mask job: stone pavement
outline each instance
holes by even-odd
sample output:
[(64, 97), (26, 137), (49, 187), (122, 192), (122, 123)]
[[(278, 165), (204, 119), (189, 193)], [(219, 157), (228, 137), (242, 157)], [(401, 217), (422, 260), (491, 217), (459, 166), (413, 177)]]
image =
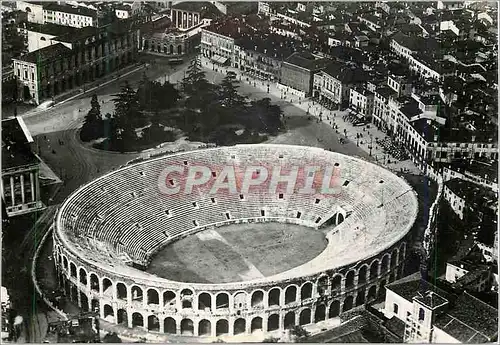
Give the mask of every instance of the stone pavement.
[[(371, 154), (375, 163), (395, 172), (404, 171), (414, 174), (421, 174), (421, 172), (410, 159), (400, 161), (385, 152), (382, 147), (376, 144), (376, 138), (382, 140), (388, 136), (378, 129), (372, 124), (368, 124), (363, 126), (355, 126), (351, 123), (343, 119), (343, 116), (348, 114), (348, 111), (331, 111), (309, 98), (303, 98), (283, 88), (279, 88), (276, 82), (265, 81), (258, 79), (243, 72), (236, 68), (230, 67), (226, 67), (214, 66), (208, 58), (202, 57), (202, 64), (205, 68), (214, 69), (215, 67), (215, 72), (225, 74), (229, 71), (234, 71), (242, 82), (259, 89), (285, 101), (292, 104), (308, 113), (319, 121), (321, 121), (333, 127), (335, 125), (339, 135), (346, 139), (355, 143), (364, 151)], [(357, 135), (362, 135), (361, 139), (357, 140)], [(373, 148), (370, 150), (370, 143)]]

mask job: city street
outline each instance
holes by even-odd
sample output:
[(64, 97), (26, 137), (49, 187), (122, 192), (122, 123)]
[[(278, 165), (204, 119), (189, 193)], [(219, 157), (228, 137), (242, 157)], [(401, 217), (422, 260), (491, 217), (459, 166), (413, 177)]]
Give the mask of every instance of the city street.
[[(207, 79), (212, 82), (220, 82), (228, 70), (236, 73), (241, 81), (240, 92), (253, 100), (265, 97), (269, 97), (273, 102), (281, 106), (285, 116), (288, 132), (275, 138), (269, 139), (270, 143), (305, 145), (319, 147), (353, 156), (357, 156), (384, 166), (393, 171), (399, 171), (404, 170), (409, 173), (420, 174), (420, 170), (415, 166), (411, 160), (399, 161), (382, 150), (375, 142), (375, 138), (382, 139), (387, 136), (372, 124), (368, 126), (355, 126), (350, 122), (343, 120), (343, 116), (348, 114), (348, 111), (330, 111), (319, 104), (309, 99), (302, 99), (297, 96), (279, 89), (276, 83), (259, 80), (247, 75), (243, 75), (237, 68), (216, 66), (206, 58), (201, 59), (207, 75)], [(364, 135), (360, 140), (356, 140), (356, 135)], [(370, 156), (370, 141), (372, 141), (372, 148)], [(340, 138), (345, 139), (344, 143), (340, 143)], [(308, 117), (312, 117), (312, 121), (307, 121)], [(335, 131), (333, 125), (339, 126)], [(371, 135), (373, 139), (369, 140)]]

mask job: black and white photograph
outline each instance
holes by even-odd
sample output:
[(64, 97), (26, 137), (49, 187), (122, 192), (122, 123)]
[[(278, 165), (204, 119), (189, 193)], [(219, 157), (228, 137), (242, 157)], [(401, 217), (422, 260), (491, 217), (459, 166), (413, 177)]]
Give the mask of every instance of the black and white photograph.
[(1, 220), (1, 343), (498, 343), (498, 17), (498, 2), (490, 1), (2, 1)]

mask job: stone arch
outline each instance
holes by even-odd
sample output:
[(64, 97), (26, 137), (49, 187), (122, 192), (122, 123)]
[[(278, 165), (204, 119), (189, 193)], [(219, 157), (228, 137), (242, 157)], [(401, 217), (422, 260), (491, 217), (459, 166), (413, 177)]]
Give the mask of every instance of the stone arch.
[(122, 282), (117, 282), (116, 285), (117, 298), (123, 300), (127, 300), (128, 294), (127, 288), (125, 284)]
[(369, 302), (375, 299), (376, 299), (377, 295), (377, 289), (376, 285), (374, 285), (369, 288), (367, 296), (367, 301)]
[(328, 290), (329, 281), (328, 276), (324, 275), (317, 280), (317, 293), (321, 296), (325, 294)]
[(257, 290), (252, 293), (251, 302), (251, 306), (252, 308), (259, 307), (264, 305), (264, 292), (261, 290)]
[(159, 305), (159, 294), (157, 290), (152, 288), (149, 288), (147, 291), (147, 304), (150, 305)]
[(63, 266), (64, 270), (66, 270), (67, 272), (68, 268), (68, 260), (65, 255), (64, 257), (63, 255)]
[(200, 310), (211, 309), (212, 297), (209, 293), (203, 292), (204, 293), (200, 293), (198, 297), (198, 310)]
[(300, 312), (299, 319), (299, 325), (306, 325), (311, 323), (311, 309), (307, 308)]
[(365, 264), (363, 265), (362, 265), (358, 271), (358, 286), (362, 284), (366, 283), (366, 279), (368, 270), (368, 266)]
[(295, 314), (292, 310), (285, 315), (284, 322), (284, 327), (285, 329), (289, 329), (295, 327)]
[(78, 300), (78, 290), (76, 286), (74, 284), (70, 283), (70, 299), (74, 302), (76, 303)]
[(194, 335), (194, 324), (192, 320), (190, 319), (183, 319), (181, 322), (181, 335)]
[(379, 297), (383, 299), (385, 298), (385, 287), (386, 283), (385, 279), (380, 282), (380, 286), (378, 290)]
[(220, 309), (229, 308), (229, 296), (226, 292), (222, 292), (216, 295), (216, 309)]
[(148, 325), (147, 327), (149, 331), (153, 331), (157, 332), (160, 330), (160, 326), (158, 317), (154, 315), (150, 315), (148, 318)]
[(369, 274), (370, 280), (373, 280), (377, 278), (378, 276), (379, 261), (375, 259), (376, 260), (373, 260), (370, 266), (370, 272)]
[(293, 285), (291, 285), (287, 287), (285, 291), (285, 304), (288, 304), (296, 301), (297, 299), (297, 286)]
[(94, 312), (99, 313), (100, 311), (100, 305), (99, 300), (95, 299), (92, 299), (91, 302), (91, 311)]
[(86, 271), (82, 266), (79, 270), (79, 276), (80, 276), (79, 280), (81, 284), (86, 285), (87, 285), (87, 273)]
[(168, 290), (163, 292), (163, 297), (164, 307), (170, 304), (174, 299), (175, 302), (176, 296), (175, 292)]
[(352, 270), (348, 272), (346, 276), (346, 280), (345, 284), (347, 289), (354, 287), (354, 284), (355, 272)]
[(364, 304), (365, 302), (365, 293), (366, 293), (365, 289), (360, 289), (357, 294), (355, 304), (357, 305), (355, 306), (360, 306)]
[(80, 292), (80, 303), (81, 307), (84, 312), (88, 312), (89, 310), (88, 299), (85, 293), (81, 291)]
[(321, 305), (317, 305), (316, 308), (314, 318), (314, 322), (316, 323), (322, 321), (324, 321), (326, 318), (326, 306), (323, 304), (319, 304)]
[(407, 243), (403, 242), (400, 247), (399, 250), (399, 257), (400, 261), (404, 260), (406, 253), (406, 244)]
[(276, 287), (269, 290), (268, 297), (268, 306), (279, 306), (280, 304), (280, 300), (281, 290), (278, 288)]
[(225, 319), (221, 319), (217, 321), (216, 326), (216, 336), (224, 335), (229, 333), (229, 325), (227, 320)]
[(268, 317), (268, 331), (273, 331), (279, 329), (279, 315), (277, 314), (273, 314)]
[(333, 291), (341, 289), (342, 277), (339, 273), (332, 278), (332, 289)]
[(338, 213), (337, 220), (337, 225), (341, 224), (344, 220), (344, 215), (342, 213)]
[(107, 295), (110, 294), (112, 295), (112, 290), (108, 290), (113, 286), (112, 282), (109, 278), (105, 277), (103, 278), (102, 279), (102, 293)]
[(330, 304), (328, 317), (330, 318), (337, 317), (340, 315), (340, 302), (339, 300), (335, 300)]
[(137, 312), (134, 312), (132, 315), (132, 327), (144, 327), (144, 319), (141, 313)]
[(176, 334), (177, 330), (176, 327), (176, 323), (175, 319), (171, 317), (168, 317), (164, 319), (164, 333), (172, 334)]
[(136, 285), (133, 285), (131, 288), (131, 293), (132, 301), (141, 302), (143, 302), (143, 292), (142, 288)]
[(312, 296), (312, 294), (313, 286), (311, 282), (307, 282), (303, 284), (301, 288), (301, 300), (302, 300), (313, 297)]
[(181, 305), (182, 309), (189, 309), (193, 308), (192, 301), (192, 300), (187, 299), (183, 299)]
[(351, 309), (352, 309), (353, 305), (353, 297), (351, 296), (347, 296), (344, 301), (342, 311), (345, 312)]
[(111, 305), (105, 304), (104, 307), (104, 319), (105, 319), (111, 316), (113, 319), (114, 317), (114, 313), (113, 309)]
[(117, 323), (120, 324), (128, 325), (128, 315), (126, 310), (124, 309), (118, 309), (117, 314)]
[(390, 269), (390, 254), (385, 254), (382, 259), (381, 268), (381, 272), (385, 273), (389, 271)]
[(243, 318), (239, 318), (235, 320), (234, 325), (234, 335), (236, 335), (244, 333), (246, 330), (246, 320)]
[(204, 319), (199, 322), (198, 333), (198, 335), (203, 336), (210, 336), (211, 334), (211, 322), (208, 320)]
[(397, 267), (396, 266), (398, 262), (398, 249), (396, 248), (392, 251), (391, 260), (391, 268)]
[(187, 296), (193, 296), (194, 294), (194, 293), (191, 289), (185, 288), (180, 291), (180, 295), (182, 299), (183, 298)]
[(256, 317), (252, 319), (251, 324), (251, 333), (252, 333), (256, 331), (262, 331), (263, 329), (263, 321), (262, 317)]
[(233, 296), (233, 307), (236, 309), (246, 308), (247, 306), (247, 302), (248, 298), (246, 292), (242, 291), (237, 291)]
[(72, 262), (70, 262), (70, 276), (76, 278), (77, 276), (77, 270), (76, 265)]

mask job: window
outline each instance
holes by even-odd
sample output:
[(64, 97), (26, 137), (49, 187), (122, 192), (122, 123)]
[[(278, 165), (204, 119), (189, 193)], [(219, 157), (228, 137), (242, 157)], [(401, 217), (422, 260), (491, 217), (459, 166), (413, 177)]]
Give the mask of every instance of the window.
[(279, 195), (279, 199), (283, 199), (283, 195), (281, 192)]
[(420, 308), (419, 311), (419, 315), (418, 319), (419, 321), (423, 321), (425, 318), (425, 310), (422, 308)]
[(393, 305), (393, 312), (394, 314), (398, 314), (398, 306), (395, 302)]

